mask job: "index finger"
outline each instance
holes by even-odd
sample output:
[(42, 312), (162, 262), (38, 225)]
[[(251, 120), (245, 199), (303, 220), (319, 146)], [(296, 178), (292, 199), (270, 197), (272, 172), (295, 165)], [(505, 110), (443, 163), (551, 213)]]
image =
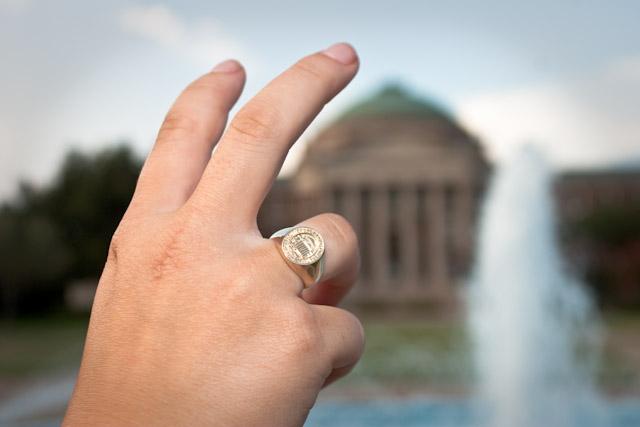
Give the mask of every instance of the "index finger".
[(290, 147), (326, 104), (349, 83), (358, 70), (358, 58), (354, 49), (348, 44), (341, 43), (332, 46), (326, 50), (303, 58), (271, 82), (240, 110), (221, 139), (190, 201), (207, 211), (224, 210), (246, 226), (255, 227), (258, 210), (280, 169)]

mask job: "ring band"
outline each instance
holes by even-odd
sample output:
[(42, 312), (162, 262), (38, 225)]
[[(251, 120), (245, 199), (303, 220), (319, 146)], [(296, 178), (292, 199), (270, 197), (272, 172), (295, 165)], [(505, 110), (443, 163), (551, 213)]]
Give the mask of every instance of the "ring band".
[(278, 248), (281, 255), (289, 266), (301, 279), (306, 289), (320, 281), (324, 270), (324, 254), (325, 246), (323, 238), (317, 231), (312, 228), (303, 226), (284, 228), (274, 233), (270, 238), (278, 243)]

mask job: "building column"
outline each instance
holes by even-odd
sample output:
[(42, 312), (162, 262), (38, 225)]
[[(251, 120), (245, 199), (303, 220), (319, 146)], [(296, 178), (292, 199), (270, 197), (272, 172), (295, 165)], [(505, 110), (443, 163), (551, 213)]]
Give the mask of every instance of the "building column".
[(372, 187), (371, 194), (371, 207), (368, 213), (371, 217), (371, 229), (368, 231), (371, 244), (369, 265), (371, 266), (371, 282), (377, 294), (384, 294), (390, 290), (384, 288), (389, 285), (389, 190), (384, 186)]
[(398, 216), (399, 220), (401, 261), (401, 278), (403, 286), (406, 290), (418, 288), (419, 277), (419, 237), (417, 212), (418, 208), (418, 200), (417, 187), (410, 185), (400, 190), (399, 205), (400, 211)]
[(454, 262), (456, 275), (465, 274), (469, 268), (470, 258), (472, 250), (473, 240), (472, 236), (474, 203), (472, 190), (470, 186), (466, 185), (461, 185), (455, 189), (453, 204), (453, 216), (454, 248), (455, 258)]
[(446, 296), (450, 293), (448, 276), (446, 238), (446, 220), (444, 185), (433, 185), (428, 188), (426, 197), (427, 203), (427, 216), (428, 222), (427, 231), (428, 235), (427, 237), (429, 269), (428, 274), (428, 285), (434, 293), (439, 296)]
[(360, 236), (361, 232), (362, 216), (362, 208), (361, 191), (358, 186), (353, 185), (343, 189), (343, 195), (342, 208), (340, 212), (350, 223), (355, 231), (356, 235)]
[(296, 223), (319, 214), (332, 210), (333, 206), (333, 194), (331, 186), (321, 186), (305, 192), (299, 200), (298, 207), (296, 214)]
[[(352, 226), (358, 238), (360, 245), (362, 241), (363, 225), (362, 214), (363, 216), (361, 190), (356, 184), (343, 189), (343, 198), (341, 214), (347, 219)], [(356, 285), (352, 292), (356, 295), (364, 293), (361, 281)], [(364, 259), (366, 253), (361, 246), (360, 252), (363, 259), (362, 262), (362, 266), (367, 265)]]

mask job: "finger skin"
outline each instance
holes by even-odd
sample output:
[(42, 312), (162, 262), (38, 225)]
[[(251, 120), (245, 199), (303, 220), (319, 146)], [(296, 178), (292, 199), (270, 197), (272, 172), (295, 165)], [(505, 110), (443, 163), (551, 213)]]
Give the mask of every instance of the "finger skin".
[(192, 198), (194, 204), (198, 204), (206, 210), (216, 210), (232, 216), (246, 229), (256, 230), (256, 218), (258, 210), (280, 169), (290, 147), (321, 110), (323, 106), (345, 87), (356, 74), (358, 67), (357, 55), (349, 46), (354, 55), (351, 63), (343, 63), (321, 52), (305, 57), (271, 82), (240, 110), (231, 122), (209, 164)]
[[(256, 227), (241, 229), (234, 220), (247, 214), (245, 194), (256, 196), (257, 187), (268, 188), (268, 182), (260, 180), (266, 169), (253, 176), (251, 170), (273, 161), (274, 152), (258, 155), (258, 150), (273, 149), (272, 145), (291, 143), (275, 138), (252, 154), (251, 143), (243, 142), (235, 155), (231, 147), (224, 163), (208, 162), (207, 171), (222, 170), (202, 194), (201, 204), (192, 203), (196, 193), (189, 196), (221, 127), (231, 102), (220, 102), (222, 112), (211, 107), (221, 99), (218, 91), (204, 90), (185, 102), (183, 111), (188, 118), (204, 127), (164, 125), (157, 146), (148, 162), (135, 199), (112, 238), (105, 268), (98, 285), (77, 382), (62, 425), (107, 425), (293, 427), (302, 426), (322, 387), (349, 371), (363, 352), (364, 336), (360, 323), (349, 312), (327, 305), (308, 304), (301, 296), (302, 285), (296, 273), (285, 263), (272, 240), (262, 238)], [(326, 216), (314, 224), (328, 240), (328, 281), (350, 284), (349, 273), (355, 264), (349, 228), (340, 226), (340, 219)], [(347, 72), (321, 58), (317, 61), (332, 69), (333, 76)], [(282, 83), (282, 92), (295, 85)]]
[(356, 282), (360, 267), (360, 255), (357, 237), (350, 223), (342, 216), (332, 213), (324, 213), (306, 220), (298, 225), (311, 227), (320, 233), (325, 243), (325, 266), (321, 282), (305, 290), (302, 294), (302, 298), (310, 304), (331, 305), (336, 306), (350, 290)]
[(138, 209), (148, 211), (173, 211), (181, 207), (194, 190), (211, 156), (212, 148), (223, 132), (229, 111), (240, 96), (245, 80), (245, 73), (240, 64), (234, 61), (227, 61), (222, 63), (226, 65), (223, 71), (213, 70), (191, 83), (179, 96), (166, 116), (160, 129), (154, 146), (146, 161), (141, 173), (133, 200), (131, 210)]
[(311, 307), (314, 312), (315, 317), (323, 338), (324, 348), (331, 362), (331, 370), (325, 379), (323, 387), (349, 373), (353, 367), (357, 364), (364, 351), (365, 343), (365, 337), (364, 330), (361, 323), (354, 315), (347, 311), (336, 307), (316, 305)]

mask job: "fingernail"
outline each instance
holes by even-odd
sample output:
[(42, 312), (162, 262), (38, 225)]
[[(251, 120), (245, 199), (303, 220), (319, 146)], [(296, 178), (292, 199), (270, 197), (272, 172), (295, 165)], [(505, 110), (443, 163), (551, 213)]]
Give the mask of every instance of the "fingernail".
[(238, 71), (242, 68), (239, 62), (235, 60), (231, 59), (222, 62), (215, 66), (212, 70), (213, 72), (228, 73), (232, 73)]
[(352, 46), (346, 43), (337, 43), (322, 51), (325, 55), (343, 64), (348, 65), (354, 63), (357, 59), (357, 55), (355, 51)]

